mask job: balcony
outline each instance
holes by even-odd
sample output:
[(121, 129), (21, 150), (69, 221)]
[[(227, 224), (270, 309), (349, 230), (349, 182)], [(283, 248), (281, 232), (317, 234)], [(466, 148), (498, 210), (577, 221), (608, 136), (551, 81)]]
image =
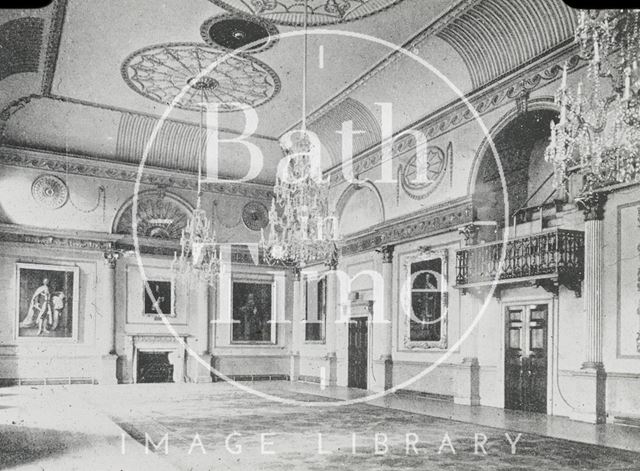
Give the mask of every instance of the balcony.
[(553, 229), (531, 235), (510, 239), (507, 244), (504, 262), (500, 270), (500, 258), (503, 247), (503, 241), (488, 243), (459, 250), (456, 254), (456, 288), (466, 291), (470, 288), (489, 286), (495, 282), (500, 286), (522, 284), (540, 286), (557, 295), (559, 285), (563, 285), (569, 289), (573, 290), (578, 298), (581, 294), (581, 284), (584, 274), (584, 233), (580, 231)]

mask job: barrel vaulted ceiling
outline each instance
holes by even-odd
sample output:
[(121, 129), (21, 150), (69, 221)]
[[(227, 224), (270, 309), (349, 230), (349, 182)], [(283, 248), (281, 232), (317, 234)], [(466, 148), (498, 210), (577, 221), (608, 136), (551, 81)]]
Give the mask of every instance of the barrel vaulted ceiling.
[[(238, 102), (253, 106), (259, 118), (258, 128), (251, 139), (265, 154), (265, 169), (257, 180), (267, 183), (273, 181), (277, 164), (282, 155), (277, 139), (301, 121), (302, 36), (286, 37), (287, 33), (300, 30), (302, 14), (297, 1), (260, 2), (273, 8), (251, 10), (249, 2), (230, 0), (135, 0), (54, 0), (53, 5), (37, 11), (0, 11), (0, 131), (3, 145), (32, 148), (128, 163), (138, 163), (155, 126), (172, 99), (197, 74), (199, 67), (224, 55), (203, 36), (217, 18), (232, 18), (250, 13), (272, 33), (284, 34), (257, 50), (218, 64), (200, 90), (187, 92), (179, 106), (171, 110), (150, 151), (147, 164), (156, 167), (194, 172), (199, 145), (197, 104), (202, 100), (220, 103), (223, 110), (218, 125), (222, 138), (233, 138), (245, 128), (245, 114), (229, 103)], [(348, 32), (373, 36), (400, 46), (405, 45), (445, 75), (465, 94), (478, 89), (570, 41), (576, 15), (559, 0), (360, 0), (328, 2), (340, 8), (325, 10), (320, 0), (311, 0), (309, 51), (309, 126), (321, 137), (328, 167), (336, 163), (341, 147), (336, 132), (344, 120), (352, 119), (356, 128), (367, 131), (354, 139), (355, 152), (363, 151), (380, 141), (380, 107), (375, 103), (390, 102), (394, 108), (394, 129), (401, 129), (458, 98), (448, 85), (422, 66), (381, 44), (343, 35)], [(220, 173), (227, 178), (242, 176), (248, 168), (248, 157), (238, 145), (221, 147)]]

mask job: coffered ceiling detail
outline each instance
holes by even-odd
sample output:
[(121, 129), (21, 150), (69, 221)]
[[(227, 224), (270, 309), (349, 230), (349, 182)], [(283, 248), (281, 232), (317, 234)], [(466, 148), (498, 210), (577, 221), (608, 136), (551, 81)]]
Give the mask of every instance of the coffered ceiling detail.
[[(386, 9), (402, 1), (403, 0), (308, 0), (307, 20), (309, 25), (322, 25), (342, 23), (352, 21), (369, 16)], [(250, 2), (243, 0), (211, 0), (214, 4), (231, 11), (236, 11), (265, 18), (279, 24), (293, 26), (301, 26), (304, 21), (305, 6), (302, 0), (255, 0)]]
[(335, 165), (341, 162), (342, 148), (342, 126), (344, 122), (351, 121), (353, 126), (354, 133), (353, 140), (353, 154), (356, 155), (377, 144), (381, 139), (381, 130), (376, 118), (367, 107), (357, 100), (351, 98), (347, 98), (317, 118), (309, 124), (309, 129), (317, 135), (325, 151), (331, 159), (331, 163)]
[(175, 102), (176, 107), (198, 111), (202, 102), (219, 104), (219, 111), (236, 111), (244, 107), (258, 107), (271, 100), (280, 90), (280, 78), (266, 63), (247, 55), (233, 54), (196, 43), (167, 43), (148, 47), (133, 53), (124, 62), (122, 68), (122, 76), (130, 87), (142, 95), (157, 102), (169, 105)]
[(475, 89), (511, 71), (537, 57), (541, 54), (572, 38), (577, 21), (576, 13), (561, 1), (522, 0), (486, 0), (476, 4), (446, 26), (437, 36), (452, 45), (465, 62), (469, 71)]
[[(197, 158), (204, 144), (202, 134), (196, 126), (175, 122), (165, 121), (156, 134), (153, 142), (146, 156), (145, 166), (161, 168), (174, 168), (178, 170), (197, 171)], [(121, 156), (121, 161), (138, 164), (149, 143), (154, 130), (158, 125), (158, 119), (134, 114), (121, 114), (117, 137), (116, 150), (116, 155)]]

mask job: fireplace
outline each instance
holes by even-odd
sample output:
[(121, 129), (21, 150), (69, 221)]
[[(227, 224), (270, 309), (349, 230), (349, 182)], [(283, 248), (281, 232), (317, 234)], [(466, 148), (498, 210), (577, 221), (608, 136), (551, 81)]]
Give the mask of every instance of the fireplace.
[(167, 383), (174, 382), (174, 368), (169, 359), (170, 352), (166, 351), (138, 351), (136, 379), (138, 383)]

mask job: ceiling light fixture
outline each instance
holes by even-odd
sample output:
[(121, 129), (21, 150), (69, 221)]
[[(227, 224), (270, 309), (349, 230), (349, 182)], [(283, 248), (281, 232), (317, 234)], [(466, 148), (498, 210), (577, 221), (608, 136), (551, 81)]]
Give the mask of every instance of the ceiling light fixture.
[(337, 255), (338, 224), (336, 218), (330, 209), (329, 196), (329, 180), (322, 177), (320, 154), (316, 136), (308, 132), (306, 123), (307, 101), (307, 61), (308, 55), (307, 16), (308, 0), (305, 0), (303, 73), (302, 82), (302, 116), (301, 129), (287, 133), (280, 141), (286, 158), (279, 167), (274, 190), (275, 195), (269, 213), (269, 226), (268, 238), (261, 229), (260, 247), (268, 264), (280, 263), (288, 266), (300, 268), (312, 262), (331, 261), (335, 262)]
[(180, 240), (181, 250), (180, 258), (175, 252), (172, 267), (172, 273), (183, 281), (188, 282), (195, 280), (213, 285), (220, 270), (220, 251), (217, 245), (215, 232), (212, 222), (207, 216), (206, 212), (202, 207), (202, 164), (207, 137), (204, 123), (205, 89), (210, 86), (214, 86), (208, 77), (199, 77), (191, 84), (194, 88), (201, 91), (202, 99), (200, 106), (200, 114), (199, 135), (201, 136), (198, 157), (198, 190), (196, 206), (186, 226), (182, 231), (182, 235)]

